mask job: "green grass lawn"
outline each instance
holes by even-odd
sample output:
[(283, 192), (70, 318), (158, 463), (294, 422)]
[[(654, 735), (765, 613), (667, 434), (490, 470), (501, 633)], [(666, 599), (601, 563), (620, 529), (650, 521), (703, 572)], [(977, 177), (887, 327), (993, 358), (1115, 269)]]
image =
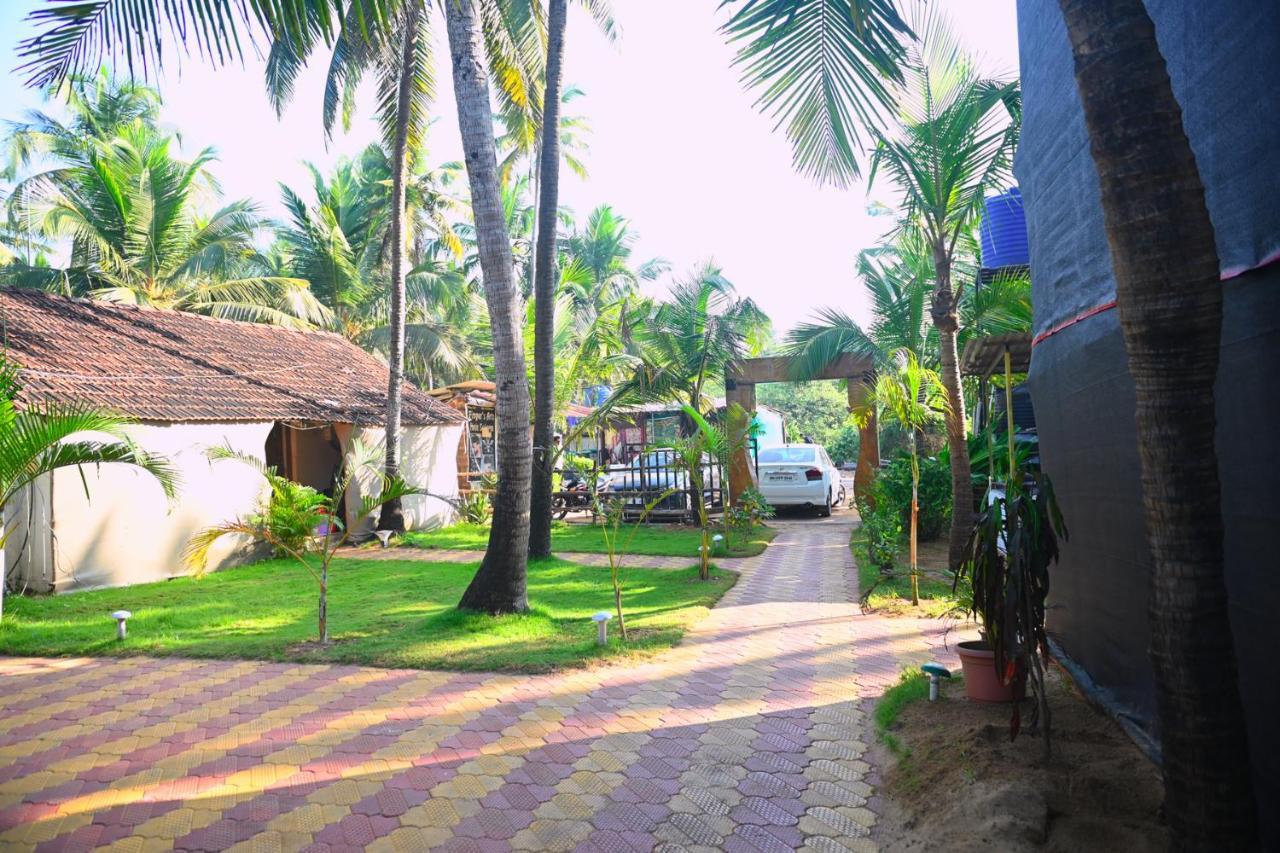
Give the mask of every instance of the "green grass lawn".
[(864, 533), (860, 527), (854, 530), (851, 540), (851, 546), (858, 571), (860, 595), (875, 586), (867, 602), (871, 609), (879, 614), (930, 617), (938, 617), (955, 611), (968, 596), (967, 580), (953, 594), (951, 576), (947, 569), (947, 545), (945, 541), (920, 543), (917, 560), (920, 571), (919, 586), (920, 606), (912, 606), (910, 598), (909, 554), (906, 543), (901, 549), (893, 576), (886, 578), (867, 560)]
[[(624, 648), (617, 639), (616, 619), (610, 625), (610, 646), (597, 647), (591, 613), (613, 609), (607, 570), (552, 559), (529, 564), (528, 593), (533, 611), (527, 615), (495, 617), (459, 612), (455, 606), (476, 568), (476, 564), (444, 564), (421, 561), (338, 559), (331, 566), (329, 605), (331, 645), (316, 646), (317, 586), (309, 574), (292, 560), (272, 560), (210, 574), (200, 579), (184, 578), (137, 586), (42, 597), (8, 596), (0, 629), (0, 655), (151, 655), (351, 663), (393, 667), (537, 672), (610, 658), (640, 655), (673, 645), (736, 582), (736, 573), (716, 569), (710, 582), (698, 582), (696, 568), (680, 570), (627, 569), (624, 606), (632, 641)], [(127, 640), (116, 642), (111, 611), (130, 609)]]
[[(626, 545), (625, 553), (637, 555), (697, 557), (701, 539), (699, 530), (688, 526), (655, 524), (638, 526), (633, 539), (631, 526), (624, 526), (620, 532), (621, 542)], [(428, 532), (418, 531), (408, 532), (401, 540), (405, 546), (434, 549), (485, 550), (489, 536), (489, 526), (463, 523)], [(600, 527), (588, 524), (555, 522), (552, 529), (552, 548), (557, 553), (603, 553), (607, 551)], [(753, 556), (763, 552), (776, 533), (774, 529), (758, 526), (750, 536), (737, 535), (725, 556), (738, 557)]]

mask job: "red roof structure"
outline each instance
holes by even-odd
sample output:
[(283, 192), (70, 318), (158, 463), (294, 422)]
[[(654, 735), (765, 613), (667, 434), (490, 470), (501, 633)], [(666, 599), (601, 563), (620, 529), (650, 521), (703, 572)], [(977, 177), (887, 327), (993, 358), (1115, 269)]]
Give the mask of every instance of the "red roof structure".
[[(64, 298), (35, 291), (0, 289), (0, 343), (7, 347), (9, 358), (20, 366), (21, 404), (43, 399), (80, 401), (149, 422), (219, 422), (293, 420), (378, 426), (384, 423), (388, 373), (386, 365), (354, 344), (333, 333), (298, 330), (104, 302)], [(412, 426), (461, 422), (461, 414), (405, 383), (403, 422)]]

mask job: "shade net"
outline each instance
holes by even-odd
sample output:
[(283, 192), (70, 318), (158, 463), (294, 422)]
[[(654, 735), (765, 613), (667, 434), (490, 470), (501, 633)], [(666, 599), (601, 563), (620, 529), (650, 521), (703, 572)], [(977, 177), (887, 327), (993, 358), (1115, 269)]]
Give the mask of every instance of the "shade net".
[[(1043, 468), (1051, 475), (1071, 534), (1052, 576), (1048, 627), (1066, 655), (1093, 683), (1098, 698), (1158, 740), (1154, 684), (1148, 657), (1147, 607), (1151, 559), (1145, 536), (1133, 392), (1116, 312), (1105, 308), (1115, 296), (1096, 173), (1088, 147), (1066, 34), (1057, 0), (1018, 0), (1019, 34), (1025, 113), (1016, 171), (1025, 198), (1029, 231), (1036, 341), (1028, 383), (1034, 401)], [(1280, 263), (1280, 121), (1274, 108), (1280, 85), (1280, 4), (1272, 0), (1147, 0), (1204, 183), (1225, 281), (1222, 359), (1216, 394), (1228, 588), (1259, 810), (1269, 848), (1280, 848), (1280, 811), (1267, 805), (1280, 801), (1280, 674), (1269, 629), (1280, 606), (1280, 562), (1275, 541), (1280, 529), (1280, 467), (1274, 459), (1280, 411)]]

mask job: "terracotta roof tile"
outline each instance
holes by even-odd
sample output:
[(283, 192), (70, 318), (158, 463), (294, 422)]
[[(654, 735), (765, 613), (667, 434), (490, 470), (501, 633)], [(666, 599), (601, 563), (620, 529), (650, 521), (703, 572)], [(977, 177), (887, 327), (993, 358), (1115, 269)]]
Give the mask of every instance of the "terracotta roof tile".
[[(307, 332), (188, 314), (58, 297), (32, 291), (0, 289), (0, 328), (11, 359), (21, 366), (22, 401), (76, 399), (143, 420), (164, 422), (298, 420), (377, 425), (383, 424), (388, 372), (384, 364), (344, 338), (328, 332)], [(406, 382), (403, 423), (421, 425), (457, 422), (462, 416)]]

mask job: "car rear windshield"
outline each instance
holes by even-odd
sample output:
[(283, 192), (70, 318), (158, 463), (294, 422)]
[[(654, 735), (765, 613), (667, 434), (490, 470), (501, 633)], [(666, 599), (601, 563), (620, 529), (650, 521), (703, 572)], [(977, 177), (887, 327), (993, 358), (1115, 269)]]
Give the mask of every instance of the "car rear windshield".
[(775, 447), (759, 450), (758, 461), (762, 463), (811, 463), (815, 461), (815, 449), (810, 447)]

